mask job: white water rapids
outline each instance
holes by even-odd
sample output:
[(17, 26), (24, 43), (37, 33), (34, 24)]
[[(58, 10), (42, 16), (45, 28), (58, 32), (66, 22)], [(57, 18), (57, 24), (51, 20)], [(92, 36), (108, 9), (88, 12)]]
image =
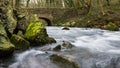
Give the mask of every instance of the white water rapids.
[[(71, 42), (71, 43), (76, 47), (66, 52), (61, 52), (64, 54), (71, 57), (72, 58), (76, 60), (76, 61), (80, 66), (80, 68), (120, 68), (120, 31), (110, 31), (98, 29), (84, 28), (70, 28), (70, 30), (62, 30), (62, 27), (47, 27), (47, 31), (48, 35), (56, 39), (58, 44), (59, 43), (63, 41), (63, 40)], [(48, 55), (43, 51), (39, 50), (39, 48), (37, 49), (32, 49), (22, 53), (22, 54), (17, 55), (16, 62), (10, 65), (9, 68), (60, 68), (50, 62), (50, 60), (48, 60)], [(38, 55), (38, 57), (35, 56)], [(51, 43), (50, 45), (52, 45)]]
[(62, 30), (61, 31), (62, 27), (55, 27), (53, 28), (49, 27), (47, 28), (48, 30), (48, 34), (58, 40), (64, 40), (71, 41), (75, 46), (89, 49), (90, 51), (97, 52), (95, 51), (102, 52), (117, 53), (119, 53), (120, 55), (120, 31), (109, 31), (98, 29), (82, 28), (70, 28), (70, 30), (66, 31), (67, 30)]

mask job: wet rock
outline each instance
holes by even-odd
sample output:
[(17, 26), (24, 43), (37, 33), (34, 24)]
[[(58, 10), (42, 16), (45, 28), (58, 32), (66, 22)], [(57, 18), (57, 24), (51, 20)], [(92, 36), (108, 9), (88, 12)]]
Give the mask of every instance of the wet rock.
[(74, 47), (71, 43), (67, 41), (63, 41), (62, 43), (58, 45), (53, 48), (54, 51), (60, 51), (62, 49), (72, 49), (70, 48)]
[(12, 54), (12, 53), (14, 50), (15, 46), (11, 43), (10, 42), (8, 38), (5, 30), (1, 22), (0, 25), (0, 57), (1, 57)]
[(52, 49), (55, 51), (60, 51), (61, 49), (61, 45), (58, 45)]
[(63, 27), (65, 28), (62, 28), (62, 30), (71, 30), (67, 27)]
[(46, 37), (44, 40), (44, 42), (45, 44), (56, 43), (56, 40), (54, 38), (50, 37)]
[(14, 44), (16, 49), (21, 50), (25, 50), (29, 48), (30, 44), (29, 42), (20, 36), (13, 34), (10, 40), (12, 40), (10, 41)]
[[(26, 30), (25, 37), (25, 38), (31, 42), (32, 43), (38, 44), (42, 44), (55, 43), (56, 41), (52, 38), (48, 36), (46, 29), (43, 23), (39, 21), (38, 20), (36, 17), (36, 15), (33, 21), (32, 19), (32, 23), (31, 21)], [(35, 20), (35, 21), (34, 22), (34, 20)]]
[(111, 22), (108, 23), (108, 24), (103, 27), (103, 29), (114, 31), (118, 31), (119, 29), (119, 27), (115, 24)]
[(14, 50), (15, 46), (11, 43), (10, 43), (9, 39), (6, 38), (2, 36), (0, 36), (0, 57), (2, 57), (12, 54)]
[(50, 60), (61, 68), (79, 68), (78, 64), (72, 59), (63, 55), (55, 54), (54, 54), (50, 56)]
[(64, 47), (69, 49), (73, 47), (73, 46), (70, 42), (66, 41), (63, 41), (62, 46), (63, 47)]

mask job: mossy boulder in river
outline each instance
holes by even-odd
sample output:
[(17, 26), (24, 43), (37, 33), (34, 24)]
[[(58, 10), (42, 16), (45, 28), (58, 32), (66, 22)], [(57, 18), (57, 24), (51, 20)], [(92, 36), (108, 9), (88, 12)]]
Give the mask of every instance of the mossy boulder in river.
[(20, 36), (13, 34), (10, 40), (11, 40), (11, 41), (15, 46), (16, 49), (20, 50), (24, 50), (29, 48), (30, 44), (29, 42)]
[(25, 38), (31, 42), (31, 43), (40, 44), (54, 43), (57, 42), (52, 38), (48, 37), (48, 35), (44, 26), (42, 25), (44, 24), (39, 21), (35, 21), (37, 22), (30, 22), (30, 23), (27, 28), (25, 35)]
[(118, 31), (119, 29), (119, 27), (115, 24), (111, 22), (110, 22), (102, 28), (105, 28), (103, 29), (114, 31)]
[(10, 42), (8, 38), (5, 30), (1, 22), (0, 23), (0, 57), (1, 57), (11, 54), (14, 50), (15, 46), (11, 43)]

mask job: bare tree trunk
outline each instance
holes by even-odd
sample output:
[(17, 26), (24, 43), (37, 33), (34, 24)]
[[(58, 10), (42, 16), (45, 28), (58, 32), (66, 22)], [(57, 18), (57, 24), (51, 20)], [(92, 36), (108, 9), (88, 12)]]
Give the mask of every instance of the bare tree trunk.
[(15, 0), (15, 8), (18, 9), (20, 8), (20, 1), (22, 0)]
[(75, 0), (75, 8), (78, 8), (79, 6), (79, 1), (77, 0)]
[(102, 15), (106, 15), (105, 14), (103, 7), (103, 0), (99, 0), (99, 1), (100, 8)]
[(107, 1), (107, 5), (110, 6), (110, 0), (105, 0)]
[(62, 0), (62, 7), (65, 8), (65, 4), (64, 0)]
[(89, 13), (91, 8), (91, 0), (88, 0), (84, 1), (84, 6), (82, 7), (85, 7), (87, 11), (87, 13)]
[(28, 8), (30, 0), (27, 0), (27, 4), (26, 7)]

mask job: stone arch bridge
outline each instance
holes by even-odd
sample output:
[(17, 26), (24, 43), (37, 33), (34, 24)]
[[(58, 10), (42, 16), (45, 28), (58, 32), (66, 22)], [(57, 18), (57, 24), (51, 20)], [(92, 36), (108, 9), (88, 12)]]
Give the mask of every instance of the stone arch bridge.
[(66, 8), (31, 8), (27, 9), (29, 13), (37, 14), (40, 19), (44, 19), (47, 23), (48, 27), (49, 26), (53, 25), (53, 23), (61, 22), (65, 22), (65, 21), (74, 17), (79, 17), (80, 14), (83, 14), (84, 10), (83, 12), (79, 12), (82, 11), (80, 9)]

